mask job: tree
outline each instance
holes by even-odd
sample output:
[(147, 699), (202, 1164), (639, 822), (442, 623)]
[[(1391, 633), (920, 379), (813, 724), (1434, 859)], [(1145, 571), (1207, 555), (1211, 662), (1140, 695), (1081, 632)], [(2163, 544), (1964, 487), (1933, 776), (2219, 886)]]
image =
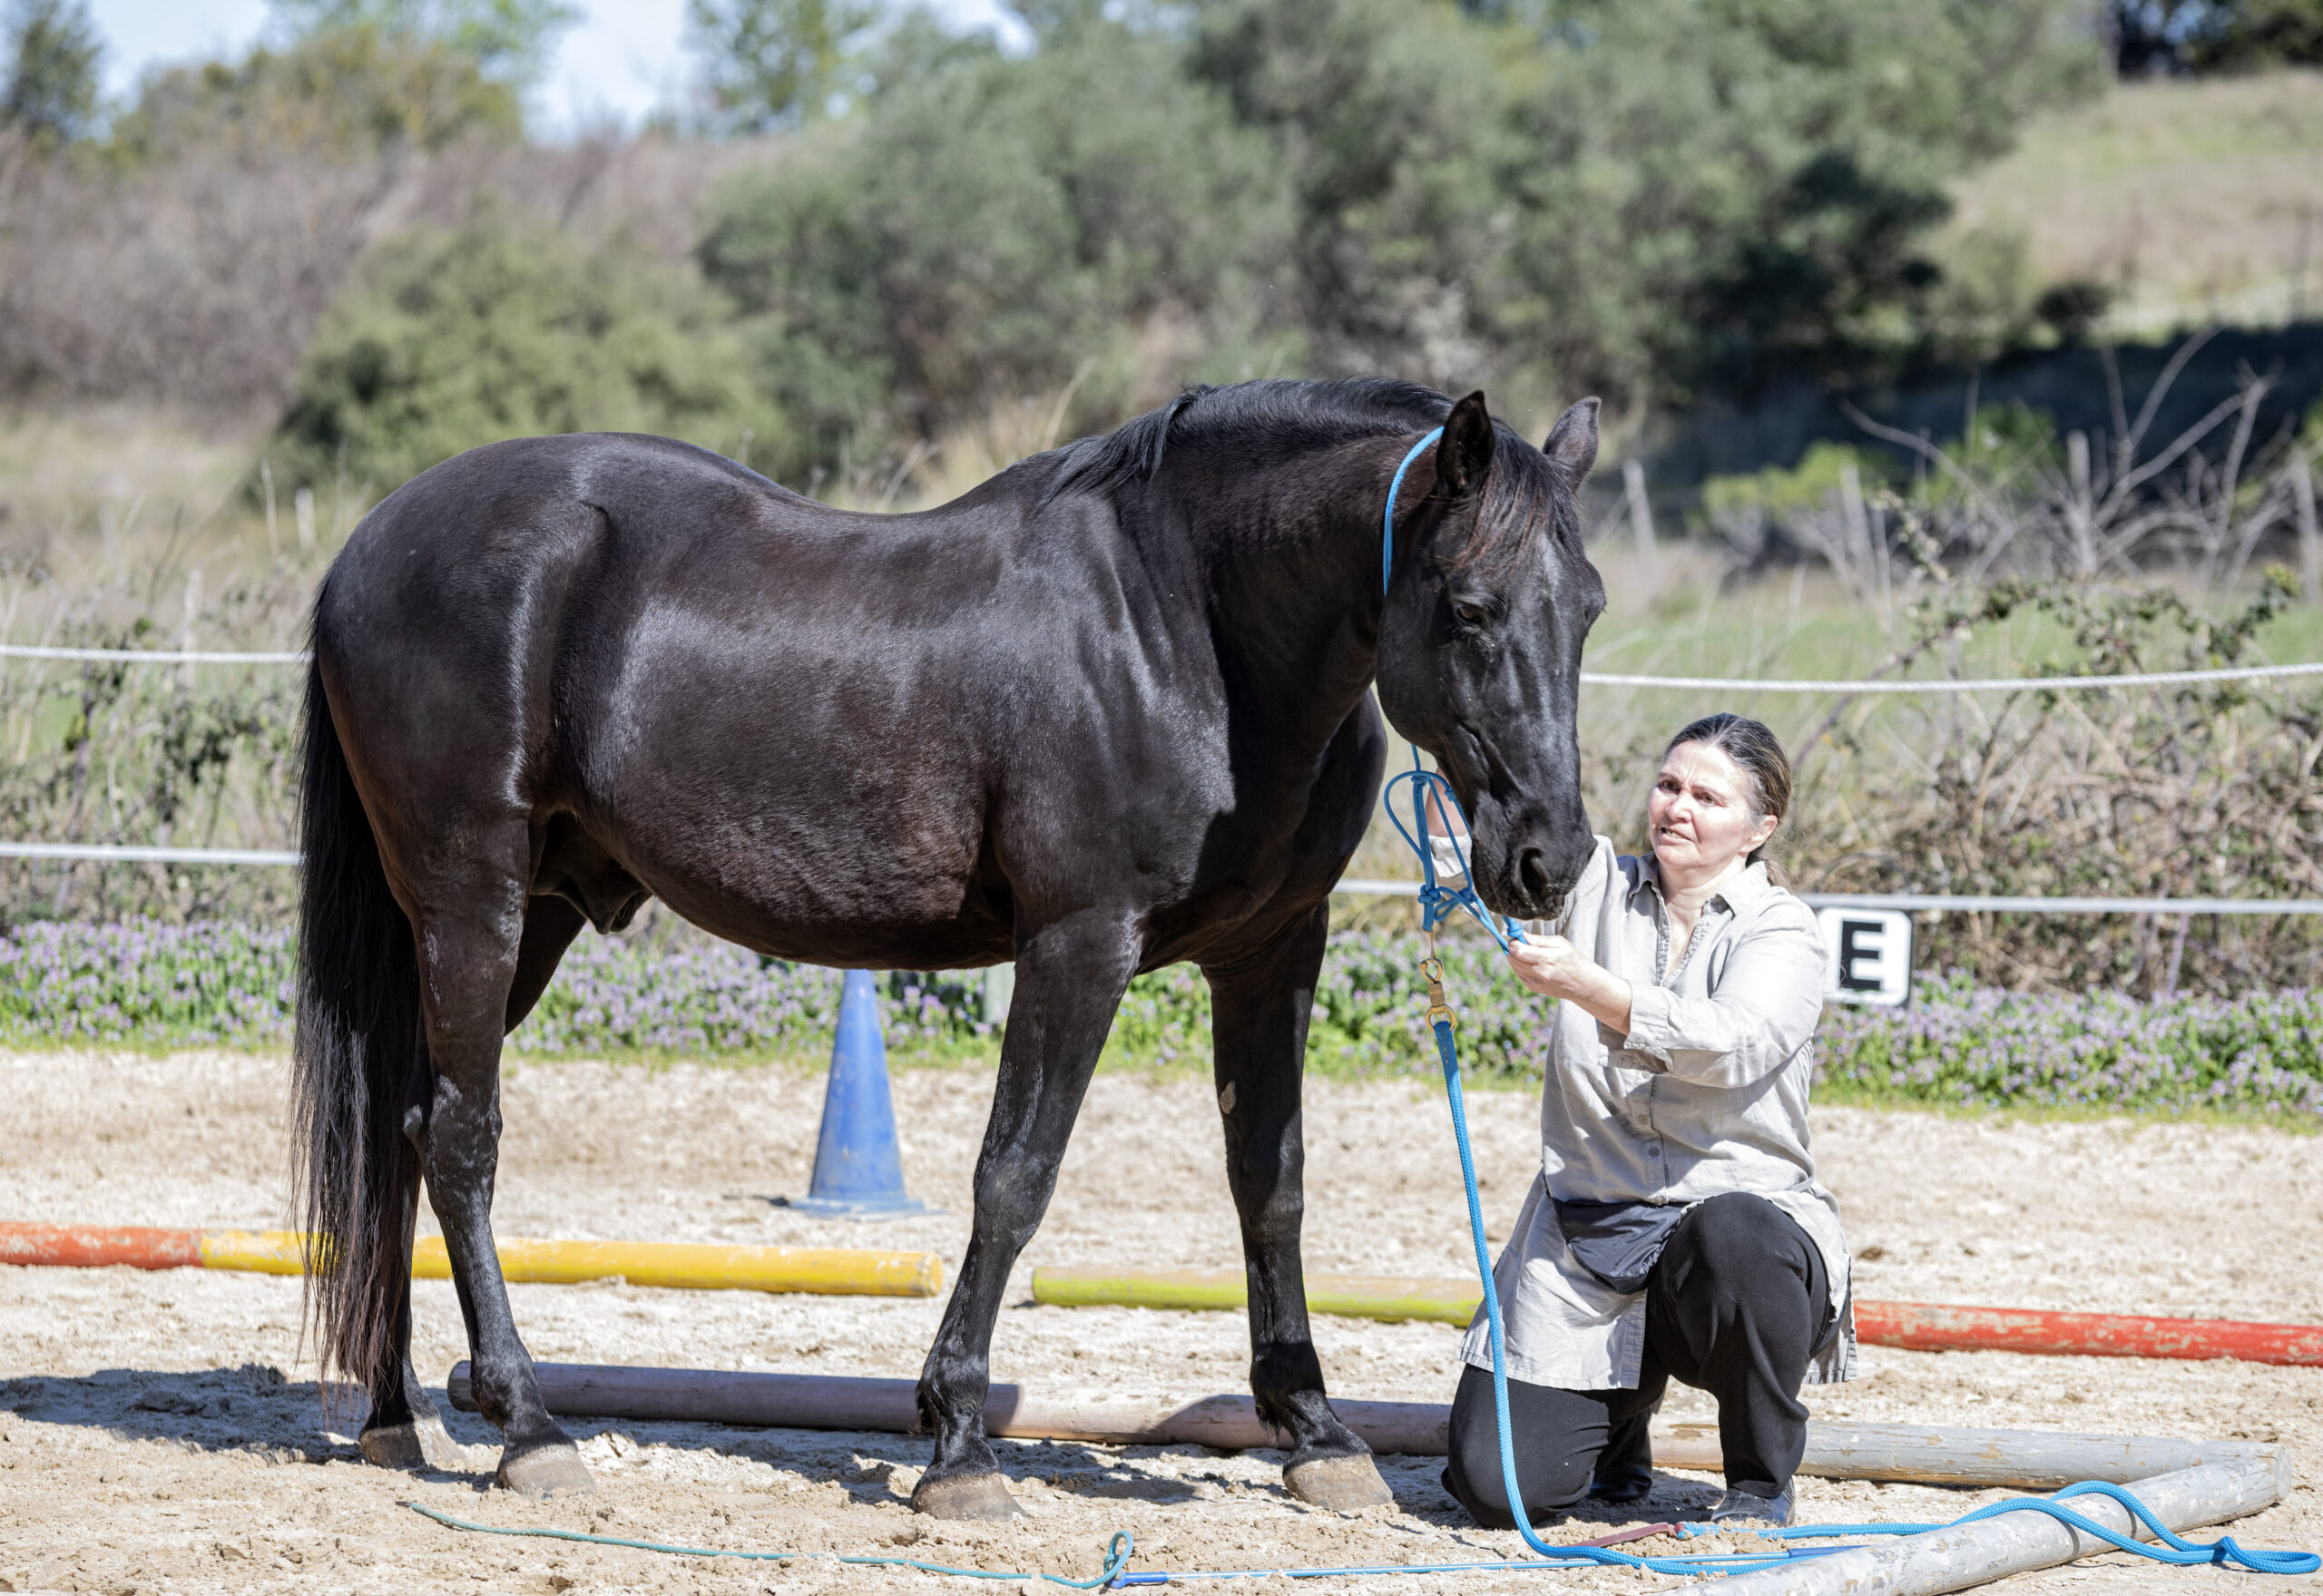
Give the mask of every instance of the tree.
[(705, 84), (714, 106), (714, 122), (724, 132), (757, 132), (779, 126), (794, 126), (818, 114), (838, 86), (850, 48), (878, 18), (878, 7), (863, 0), (688, 0), (688, 44), (702, 60)]
[(739, 172), (717, 195), (697, 256), (706, 273), (752, 318), (776, 391), (825, 462), (883, 426), (928, 438), (1006, 401), (1073, 391), (1084, 406), (1073, 423), (1107, 421), (1192, 377), (1226, 379), (1278, 369), (1264, 321), (1288, 241), (1279, 180), (1263, 136), (1235, 127), (1222, 99), (1187, 79), (1177, 42), (1101, 19), (1025, 56), (1005, 55), (988, 41), (949, 46), (905, 28), (863, 64), (867, 81), (884, 85), (867, 112), (813, 127), (761, 167)]
[(466, 138), (515, 140), (521, 132), (521, 106), (513, 85), (485, 76), (475, 59), (438, 41), (387, 37), (366, 26), (319, 32), (279, 50), (259, 47), (240, 63), (217, 61), (153, 72), (143, 80), (135, 103), (113, 120), (109, 152), (123, 165), (139, 165), (212, 152), (264, 161), (296, 149), (346, 161), (399, 148), (435, 151)]
[(582, 12), (571, 0), (272, 0), (276, 14), (301, 38), (329, 33), (368, 30), (397, 43), (439, 44), (475, 60), (484, 73), (519, 84), (535, 80), (545, 66), (549, 46), (557, 34), (580, 18)]
[(2112, 45), (2117, 71), (2123, 76), (2244, 69), (2275, 64), (2323, 64), (2323, 0), (2109, 0), (2102, 12), (2103, 26)]
[(1386, 0), (1195, 0), (1191, 70), (1227, 93), (1241, 122), (1271, 131), (1299, 210), (1295, 247), (1306, 319), (1319, 370), (1393, 369), (1438, 383), (1489, 382), (1497, 399), (1518, 409), (1593, 388), (1623, 399), (1682, 400), (1707, 387), (1759, 386), (1919, 348), (1938, 284), (1915, 250), (1948, 210), (1944, 181), (2005, 148), (2025, 111), (2098, 86), (2102, 68), (2074, 0), (1514, 0), (1498, 7)]
[(2239, 69), (2280, 64), (2323, 64), (2323, 0), (2238, 0), (2216, 8), (2225, 14), (2223, 26), (2197, 37), (2192, 65), (2199, 71), (2213, 68)]
[(15, 0), (8, 11), (5, 48), (9, 64), (5, 95), (0, 95), (0, 122), (22, 130), (37, 146), (52, 146), (78, 139), (89, 132), (98, 103), (97, 64), (103, 48), (84, 0)]

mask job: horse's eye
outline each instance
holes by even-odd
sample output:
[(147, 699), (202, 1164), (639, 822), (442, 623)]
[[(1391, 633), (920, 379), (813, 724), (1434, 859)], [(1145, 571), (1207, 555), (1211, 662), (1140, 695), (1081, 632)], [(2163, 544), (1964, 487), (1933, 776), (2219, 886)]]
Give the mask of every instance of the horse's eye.
[(1482, 629), (1488, 623), (1490, 616), (1487, 611), (1481, 605), (1463, 602), (1454, 604), (1455, 614), (1463, 625), (1470, 628)]

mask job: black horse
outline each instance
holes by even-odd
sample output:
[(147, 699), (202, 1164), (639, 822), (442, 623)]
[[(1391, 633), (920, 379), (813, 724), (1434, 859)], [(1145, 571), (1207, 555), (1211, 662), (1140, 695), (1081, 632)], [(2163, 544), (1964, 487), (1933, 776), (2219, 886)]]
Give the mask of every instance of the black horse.
[[(1136, 973), (1191, 959), (1212, 987), (1216, 1078), (1248, 1270), (1253, 1387), (1261, 1413), (1295, 1438), (1285, 1483), (1304, 1500), (1345, 1508), (1387, 1499), (1366, 1447), (1328, 1405), (1302, 1295), (1300, 1074), (1331, 890), (1371, 817), (1387, 744), (1373, 701), (1446, 771), (1474, 822), (1475, 879), (1487, 904), (1522, 917), (1553, 913), (1587, 857), (1574, 726), (1579, 656), (1603, 591), (1582, 548), (1573, 495), (1596, 455), (1596, 400), (1573, 406), (1537, 451), (1490, 418), (1484, 399), (1370, 379), (1198, 389), (1111, 434), (1023, 461), (941, 510), (887, 517), (833, 511), (699, 448), (633, 435), (553, 436), (480, 447), (415, 477), (364, 519), (316, 599), (303, 769), (305, 873), (294, 1094), (323, 1354), (369, 1392), (366, 1455), (407, 1467), (435, 1452), (441, 1424), (409, 1365), (409, 1250), (422, 1173), (448, 1247), (482, 1411), (504, 1434), (501, 1482), (534, 1494), (586, 1488), (591, 1475), (544, 1405), (499, 1274), (492, 1233), (501, 1039), (531, 1010), (582, 925), (617, 931), (651, 894), (703, 929), (768, 955), (839, 966), (942, 969), (1016, 961), (1017, 983), (975, 1183), (973, 1234), (917, 1395), (936, 1444), (913, 1504), (945, 1517), (1014, 1513), (982, 1425), (991, 1336), (1010, 1268), (1044, 1215), (1074, 1118), (1126, 982)], [(1395, 515), (1392, 585), (1381, 593), (1382, 514), (1397, 464), (1435, 426), (1444, 436), (1411, 465)]]

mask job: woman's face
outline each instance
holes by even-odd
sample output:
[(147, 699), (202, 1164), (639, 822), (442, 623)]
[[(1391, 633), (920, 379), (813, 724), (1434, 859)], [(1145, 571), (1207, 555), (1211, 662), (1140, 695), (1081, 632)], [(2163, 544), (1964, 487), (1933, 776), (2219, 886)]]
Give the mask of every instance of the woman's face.
[(1713, 878), (1768, 839), (1779, 824), (1774, 817), (1754, 818), (1750, 807), (1751, 778), (1721, 748), (1691, 741), (1671, 749), (1649, 800), (1649, 828), (1656, 858), (1665, 871), (1697, 879)]

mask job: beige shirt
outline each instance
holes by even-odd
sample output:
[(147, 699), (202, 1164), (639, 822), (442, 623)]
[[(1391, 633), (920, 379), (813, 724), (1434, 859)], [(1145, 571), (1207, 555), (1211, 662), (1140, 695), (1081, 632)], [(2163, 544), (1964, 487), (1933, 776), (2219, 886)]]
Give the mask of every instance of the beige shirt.
[[(1569, 1002), (1559, 1003), (1542, 1102), (1543, 1167), (1495, 1268), (1510, 1376), (1530, 1384), (1579, 1390), (1636, 1387), (1644, 1341), (1645, 1295), (1610, 1289), (1569, 1254), (1549, 1195), (1563, 1199), (1691, 1204), (1734, 1190), (1762, 1195), (1799, 1225), (1822, 1254), (1829, 1282), (1835, 1327), (1808, 1364), (1808, 1384), (1852, 1379), (1856, 1362), (1848, 1254), (1836, 1199), (1816, 1181), (1807, 1120), (1813, 1039), (1827, 980), (1826, 951), (1813, 912), (1754, 864), (1706, 903), (1677, 967), (1666, 970), (1670, 925), (1653, 858), (1618, 856), (1603, 837), (1571, 898), (1565, 933), (1579, 949), (1632, 986), (1631, 1031), (1623, 1037)], [(1490, 1367), (1488, 1331), (1480, 1309), (1461, 1346), (1466, 1363)]]

